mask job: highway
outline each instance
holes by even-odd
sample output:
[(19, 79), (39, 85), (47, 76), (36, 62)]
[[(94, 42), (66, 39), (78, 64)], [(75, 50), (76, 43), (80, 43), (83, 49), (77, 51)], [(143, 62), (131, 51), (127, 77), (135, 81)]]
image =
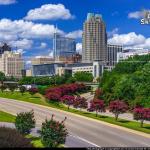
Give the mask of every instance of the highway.
[(2, 98), (0, 98), (0, 110), (5, 111), (6, 111), (12, 114), (16, 114), (20, 112), (29, 111), (33, 109), (35, 113), (36, 125), (37, 128), (40, 128), (41, 124), (46, 118), (50, 118), (53, 113), (55, 115), (55, 119), (62, 121), (65, 117), (66, 115), (67, 119), (65, 123), (68, 130), (71, 138), (66, 139), (68, 143), (67, 146), (70, 147), (82, 147), (89, 146), (110, 147), (150, 147), (150, 135), (123, 128), (121, 127), (98, 121), (70, 113), (55, 109), (37, 105), (31, 103), (23, 102), (15, 100), (11, 100)]

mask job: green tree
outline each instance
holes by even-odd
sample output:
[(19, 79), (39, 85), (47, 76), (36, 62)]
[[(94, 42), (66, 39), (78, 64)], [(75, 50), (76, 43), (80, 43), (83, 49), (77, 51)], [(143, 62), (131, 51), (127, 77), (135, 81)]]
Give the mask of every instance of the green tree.
[(3, 83), (6, 78), (4, 73), (2, 72), (0, 72), (0, 81), (2, 85)]
[(18, 114), (17, 115), (15, 122), (16, 129), (22, 134), (29, 134), (31, 130), (31, 129), (35, 127), (35, 123), (34, 114), (33, 110), (29, 112), (22, 112)]
[(0, 86), (1, 91), (4, 92), (7, 88), (7, 86), (3, 84), (3, 85)]
[(24, 86), (20, 86), (19, 89), (22, 94), (22, 95), (26, 92), (26, 88)]
[(11, 84), (8, 84), (8, 89), (13, 93), (18, 87), (18, 85), (13, 83), (9, 83)]
[(88, 82), (92, 82), (93, 81), (93, 77), (92, 73), (84, 72), (76, 72), (74, 75), (74, 76), (77, 81)]
[(45, 120), (44, 124), (43, 122), (42, 124), (42, 128), (40, 132), (41, 134), (41, 140), (44, 146), (45, 144), (45, 147), (49, 147), (49, 148), (53, 147), (57, 147), (61, 144), (65, 144), (66, 138), (68, 134), (67, 130), (64, 124), (64, 122), (66, 119), (61, 122), (56, 121), (53, 119), (54, 115), (52, 115), (51, 120)]

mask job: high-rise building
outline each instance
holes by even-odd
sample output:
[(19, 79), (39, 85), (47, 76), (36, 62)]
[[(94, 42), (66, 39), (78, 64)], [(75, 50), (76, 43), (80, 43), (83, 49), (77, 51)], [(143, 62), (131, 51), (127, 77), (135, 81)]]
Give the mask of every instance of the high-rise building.
[(22, 71), (24, 68), (24, 61), (23, 61), (21, 53), (17, 53), (10, 51), (12, 52), (8, 51), (6, 51), (1, 55), (0, 60), (0, 71), (4, 73), (7, 76), (11, 76), (18, 77), (18, 78), (22, 76)]
[(62, 57), (62, 58), (74, 55), (76, 52), (76, 44), (75, 39), (70, 38), (61, 36), (60, 34), (56, 33), (54, 33), (53, 45), (54, 55), (55, 61), (59, 61), (60, 58)]
[(87, 18), (88, 19), (84, 22), (83, 29), (83, 33), (82, 50), (82, 61), (85, 62), (91, 62), (96, 60), (97, 61), (106, 61), (107, 57), (107, 37), (105, 24), (103, 20), (102, 19), (101, 15), (92, 13), (88, 13)]
[(121, 45), (114, 45), (108, 44), (107, 47), (107, 65), (110, 66), (115, 66), (116, 63), (117, 65), (117, 53), (124, 51), (123, 50), (123, 46)]

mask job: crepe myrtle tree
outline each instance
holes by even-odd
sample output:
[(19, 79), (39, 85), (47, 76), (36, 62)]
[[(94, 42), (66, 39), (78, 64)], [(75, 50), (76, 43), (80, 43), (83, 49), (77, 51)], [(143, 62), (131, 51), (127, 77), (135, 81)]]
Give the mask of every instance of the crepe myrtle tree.
[(42, 127), (40, 132), (41, 136), (41, 140), (44, 146), (47, 147), (51, 148), (52, 147), (57, 147), (61, 144), (65, 144), (66, 138), (68, 134), (68, 132), (66, 128), (64, 123), (67, 118), (65, 117), (66, 118), (62, 121), (61, 122), (54, 120), (54, 116), (53, 114), (50, 120), (47, 120), (46, 118), (45, 122), (42, 123)]
[(90, 108), (86, 109), (91, 112), (95, 111), (96, 113), (96, 118), (98, 114), (98, 112), (105, 112), (105, 105), (103, 100), (97, 99), (95, 99), (91, 101), (90, 104)]
[(128, 109), (128, 105), (124, 102), (120, 100), (114, 100), (116, 101), (111, 101), (109, 105), (109, 112), (111, 112), (115, 115), (115, 119), (117, 122), (119, 114), (121, 114), (125, 113)]
[(133, 118), (136, 120), (140, 120), (140, 127), (143, 127), (144, 120), (150, 121), (150, 108), (146, 108), (139, 107), (135, 108), (134, 107), (133, 114)]
[(69, 109), (71, 104), (72, 106), (75, 100), (75, 97), (70, 95), (63, 95), (65, 96), (61, 97), (61, 102), (66, 103), (64, 104), (68, 105), (68, 111)]
[(80, 108), (80, 111), (82, 109), (86, 109), (88, 105), (87, 101), (88, 100), (83, 97), (77, 96), (75, 99), (74, 104), (73, 102), (73, 107), (76, 108)]

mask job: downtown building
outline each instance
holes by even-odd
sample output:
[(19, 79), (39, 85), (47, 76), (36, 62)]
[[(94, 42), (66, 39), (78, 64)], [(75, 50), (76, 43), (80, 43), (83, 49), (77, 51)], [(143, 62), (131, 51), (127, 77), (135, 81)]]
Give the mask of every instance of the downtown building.
[(67, 37), (62, 36), (56, 32), (57, 33), (54, 33), (53, 43), (53, 47), (54, 57), (55, 61), (62, 61), (68, 59), (74, 55), (76, 54), (76, 44), (75, 39)]
[(107, 37), (105, 24), (103, 20), (102, 19), (101, 15), (92, 13), (88, 13), (86, 21), (85, 21), (83, 26), (82, 49), (82, 61), (85, 62), (101, 61), (105, 63), (107, 59)]
[(24, 61), (22, 57), (21, 53), (18, 53), (10, 51), (5, 51), (3, 52), (5, 53), (1, 54), (0, 59), (0, 71), (4, 73), (5, 75), (9, 77), (13, 76), (19, 78), (23, 77), (22, 76), (22, 70), (24, 70)]
[(114, 65), (116, 65), (118, 61), (117, 60), (118, 56), (117, 58), (118, 54), (118, 53), (122, 53), (123, 51), (123, 46), (121, 45), (116, 45), (108, 44), (107, 47), (107, 66), (112, 67), (112, 68), (116, 66)]

